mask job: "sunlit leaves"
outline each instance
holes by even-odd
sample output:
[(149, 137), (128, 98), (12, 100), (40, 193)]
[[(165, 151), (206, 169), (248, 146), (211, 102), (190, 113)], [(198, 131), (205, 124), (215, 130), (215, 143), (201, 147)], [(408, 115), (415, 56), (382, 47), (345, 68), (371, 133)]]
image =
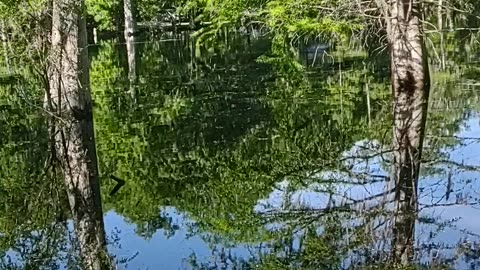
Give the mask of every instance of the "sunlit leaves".
[(88, 14), (91, 15), (96, 23), (99, 30), (116, 30), (115, 27), (117, 26), (122, 10), (123, 1), (101, 0), (86, 0), (86, 6)]

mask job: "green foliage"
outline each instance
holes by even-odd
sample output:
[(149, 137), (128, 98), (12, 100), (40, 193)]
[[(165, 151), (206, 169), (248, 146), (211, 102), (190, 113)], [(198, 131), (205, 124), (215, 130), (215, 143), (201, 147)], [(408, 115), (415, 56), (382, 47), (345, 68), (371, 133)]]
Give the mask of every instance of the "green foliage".
[(173, 19), (176, 15), (176, 10), (180, 4), (181, 5), (183, 1), (179, 0), (166, 0), (162, 1), (150, 0), (135, 0), (136, 9), (138, 13), (138, 17), (140, 21), (147, 22), (156, 21), (163, 18), (169, 21)]
[[(315, 67), (300, 66), (294, 58), (262, 57), (260, 63), (254, 61), (259, 54), (240, 54), (237, 61), (203, 51), (182, 41), (178, 42), (145, 45), (142, 55), (138, 81), (135, 85), (138, 94), (134, 99), (126, 91), (125, 71), (117, 66), (120, 62), (110, 46), (104, 43), (93, 63), (92, 84), (95, 88), (97, 137), (102, 173), (113, 174), (127, 181), (127, 185), (113, 198), (106, 198), (105, 207), (121, 213), (128, 221), (137, 224), (137, 233), (149, 239), (158, 229), (164, 229), (169, 237), (177, 230), (169, 218), (160, 213), (166, 206), (173, 206), (191, 219), (188, 230), (213, 244), (221, 243), (227, 245), (268, 243), (279, 248), (279, 252), (268, 252), (262, 259), (262, 265), (255, 260), (251, 263), (259, 269), (336, 269), (349, 250), (369, 243), (362, 233), (347, 246), (338, 241), (347, 232), (335, 222), (349, 217), (335, 214), (316, 219), (313, 227), (330, 225), (330, 230), (322, 234), (312, 231), (305, 237), (302, 249), (292, 250), (286, 257), (280, 248), (286, 248), (291, 233), (300, 227), (311, 225), (309, 217), (301, 215), (272, 220), (279, 222), (288, 221), (291, 226), (280, 232), (265, 229), (266, 219), (253, 210), (259, 199), (267, 197), (276, 182), (288, 178), (294, 190), (313, 183), (322, 184), (322, 179), (306, 178), (308, 172), (338, 168), (341, 164), (333, 162), (356, 142), (365, 138), (378, 140), (389, 145), (391, 124), (389, 102), (390, 94), (384, 60), (366, 60), (358, 56), (336, 58), (333, 64), (328, 62)], [(429, 115), (431, 134), (442, 134), (445, 130), (434, 128), (437, 123), (447, 123), (449, 135), (458, 130), (465, 116), (433, 110)], [(434, 100), (456, 89), (446, 87), (432, 95)], [(425, 152), (433, 154), (447, 141), (440, 141)], [(235, 50), (236, 46), (218, 45), (224, 55), (228, 55), (228, 48)], [(102, 189), (107, 192), (115, 185), (105, 180)], [(371, 107), (369, 117), (365, 92), (368, 88)], [(276, 46), (281, 48), (283, 41), (280, 37)], [(196, 261), (198, 269), (208, 268)], [(104, 69), (112, 72), (104, 72), (97, 76), (97, 72)], [(237, 265), (250, 265), (239, 261)]]
[(119, 16), (123, 13), (123, 1), (99, 0), (86, 0), (86, 4), (87, 12), (93, 18), (96, 23), (99, 30), (116, 30), (117, 25), (119, 24), (118, 20), (122, 17)]
[(292, 45), (304, 42), (306, 40), (320, 40), (334, 42), (346, 42), (355, 33), (364, 28), (363, 16), (356, 17), (340, 15), (334, 12), (328, 13), (322, 9), (334, 10), (345, 4), (335, 1), (305, 0), (299, 1), (295, 0), (279, 1), (275, 0), (223, 1), (212, 0), (208, 1), (202, 1), (192, 0), (185, 3), (181, 12), (198, 14), (197, 21), (208, 21), (213, 23), (209, 26), (201, 29), (194, 34), (199, 37), (198, 42), (217, 38), (223, 34), (226, 29), (237, 29), (249, 30), (261, 26), (266, 26), (273, 39), (283, 39), (286, 45)]
[(8, 20), (17, 21), (24, 20), (26, 19), (31, 20), (34, 16), (36, 14), (43, 11), (46, 5), (46, 0), (35, 0), (31, 1), (19, 0), (2, 0), (0, 3), (0, 19), (4, 20)]
[[(173, 207), (191, 220), (187, 230), (213, 244), (221, 243), (227, 245), (267, 243), (273, 247), (261, 259), (238, 263), (267, 269), (336, 269), (351, 249), (366, 244), (361, 236), (350, 245), (337, 241), (347, 234), (340, 222), (349, 218), (334, 214), (313, 220), (306, 214), (268, 219), (253, 210), (259, 200), (267, 197), (279, 181), (287, 180), (292, 183), (292, 192), (314, 183), (331, 188), (323, 179), (307, 177), (312, 171), (335, 169), (349, 170), (338, 161), (342, 153), (359, 140), (367, 139), (389, 144), (391, 126), (390, 93), (385, 59), (364, 59), (365, 54), (332, 54), (332, 61), (320, 61), (312, 67), (300, 64), (302, 53), (295, 49), (293, 39), (301, 40), (300, 36), (318, 36), (341, 39), (360, 29), (359, 25), (348, 25), (328, 17), (316, 18), (316, 13), (293, 2), (215, 1), (199, 1), (195, 7), (224, 19), (247, 7), (253, 7), (248, 14), (234, 16), (209, 28), (223, 38), (205, 46), (192, 46), (195, 40), (185, 37), (173, 42), (151, 42), (141, 46), (137, 80), (130, 83), (121, 56), (124, 52), (109, 43), (101, 43), (92, 59), (91, 72), (91, 85), (95, 108), (96, 135), (103, 195), (108, 194), (115, 184), (107, 177), (112, 174), (125, 180), (126, 184), (114, 197), (104, 196), (104, 210), (114, 210), (136, 226), (136, 232), (147, 239), (163, 228), (170, 237), (178, 228), (162, 211), (167, 207)], [(57, 245), (53, 251), (40, 253), (51, 259), (58, 250), (63, 250), (67, 233), (64, 227), (47, 225), (66, 219), (65, 200), (55, 174), (50, 171), (44, 175), (49, 149), (45, 118), (41, 111), (42, 81), (24, 72), (17, 76), (3, 76), (0, 85), (0, 203), (4, 208), (0, 217), (0, 232), (8, 232), (1, 241), (0, 252), (23, 245), (25, 239), (32, 239), (34, 231), (46, 232), (31, 254), (39, 254), (52, 231)], [(427, 158), (436, 157), (441, 148), (458, 146), (459, 141), (448, 136), (459, 130), (469, 114), (440, 105), (437, 109), (432, 108), (429, 115), (429, 135), (440, 138), (429, 140), (430, 148), (425, 150)], [(478, 68), (466, 61), (467, 71), (456, 74), (444, 73), (441, 78), (432, 76), (437, 83), (432, 89), (432, 102), (457, 99), (476, 100), (475, 91), (462, 91), (456, 82), (474, 78)], [(245, 18), (260, 19), (274, 29), (270, 51), (265, 53), (264, 41), (255, 38), (250, 46), (243, 40), (223, 31), (222, 27), (233, 27)], [(303, 248), (291, 249), (293, 233), (308, 226), (312, 229), (303, 236)], [(264, 225), (269, 222), (288, 222), (290, 226), (279, 231), (270, 230)], [(473, 102), (466, 109), (478, 112), (478, 105)], [(328, 228), (322, 234), (313, 229), (323, 226)], [(43, 260), (46, 269), (53, 260)], [(29, 44), (19, 44), (18, 51)], [(458, 65), (451, 70), (461, 70)]]
[[(59, 252), (68, 250), (67, 241), (68, 231), (65, 224), (68, 214), (68, 203), (64, 194), (62, 181), (55, 172), (50, 158), (47, 130), (41, 109), (38, 105), (41, 92), (41, 84), (33, 77), (16, 76), (14, 80), (3, 81), (0, 85), (0, 152), (0, 253), (0, 269), (55, 269), (62, 258)], [(20, 261), (11, 262), (5, 255), (5, 251), (15, 252)]]
[[(352, 32), (360, 30), (363, 26), (353, 20), (346, 20), (329, 16), (321, 13), (316, 7), (322, 5), (326, 1), (299, 1), (290, 0), (286, 1), (270, 1), (267, 5), (265, 10), (266, 16), (265, 24), (275, 31), (280, 34), (288, 35), (290, 39), (301, 38), (299, 37), (315, 38), (319, 37), (324, 40), (344, 39), (351, 36)], [(327, 3), (328, 7), (332, 9), (336, 8), (335, 3)]]
[(288, 45), (286, 40), (284, 36), (279, 35), (274, 37), (272, 41), (271, 51), (271, 55), (264, 55), (260, 56), (257, 60), (259, 63), (263, 63), (272, 65), (280, 75), (290, 78), (294, 78), (299, 81), (303, 75), (304, 68), (298, 61), (294, 56), (296, 52), (289, 51)]
[[(110, 46), (105, 44), (94, 59), (92, 66), (92, 90), (96, 105), (95, 114), (96, 118), (98, 150), (101, 162), (101, 170), (104, 175), (113, 174), (126, 180), (127, 184), (113, 200), (105, 199), (106, 209), (113, 208), (138, 226), (139, 232), (147, 237), (160, 228), (169, 227), (168, 222), (158, 220), (158, 211), (164, 205), (173, 205), (196, 221), (194, 230), (204, 233), (221, 235), (225, 242), (250, 241), (270, 240), (271, 234), (259, 227), (260, 221), (253, 212), (253, 207), (258, 199), (267, 195), (271, 186), (288, 172), (299, 175), (318, 166), (318, 162), (333, 157), (353, 143), (354, 139), (346, 135), (338, 141), (339, 133), (357, 134), (366, 129), (353, 125), (358, 119), (352, 119), (347, 122), (324, 121), (332, 117), (333, 110), (328, 109), (328, 102), (319, 104), (320, 96), (341, 95), (323, 91), (325, 84), (314, 89), (307, 78), (302, 78), (300, 73), (278, 73), (279, 77), (272, 82), (264, 82), (269, 71), (265, 69), (265, 64), (256, 64), (254, 60), (258, 55), (250, 55), (250, 59), (240, 56), (244, 63), (223, 63), (213, 58), (205, 60), (199, 55), (194, 59), (184, 59), (192, 53), (179, 51), (175, 54), (170, 51), (168, 43), (162, 43), (161, 48), (153, 44), (141, 56), (142, 70), (136, 86), (138, 95), (135, 103), (125, 91), (122, 70), (115, 66), (118, 61)], [(352, 103), (346, 103), (343, 113), (351, 106), (356, 106), (360, 100), (352, 94)], [(101, 189), (110, 191), (114, 184), (107, 181)], [(184, 63), (194, 61), (193, 70), (187, 70)], [(297, 92), (294, 102), (287, 102), (292, 96), (292, 91)], [(158, 59), (163, 59), (162, 63), (167, 66), (158, 65)]]

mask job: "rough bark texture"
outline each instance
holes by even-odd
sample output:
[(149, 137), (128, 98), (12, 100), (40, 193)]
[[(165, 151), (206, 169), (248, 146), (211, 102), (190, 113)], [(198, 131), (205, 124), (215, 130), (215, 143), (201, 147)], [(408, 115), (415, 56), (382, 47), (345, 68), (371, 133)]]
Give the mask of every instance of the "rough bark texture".
[(391, 58), (391, 80), (394, 99), (394, 122), (393, 139), (394, 155), (392, 184), (395, 189), (395, 199), (393, 223), (393, 238), (392, 249), (394, 262), (406, 265), (410, 263), (414, 255), (413, 247), (414, 243), (415, 222), (418, 208), (417, 193), (418, 179), (425, 127), (426, 115), (430, 82), (426, 51), (424, 46), (422, 26), (420, 20), (422, 16), (419, 4), (410, 0), (391, 0), (388, 4), (389, 9), (388, 24), (388, 36)]
[(55, 116), (52, 136), (55, 141), (56, 156), (61, 165), (63, 172), (80, 252), (84, 269), (90, 270), (109, 269), (109, 261), (106, 246), (96, 154), (91, 101), (89, 87), (88, 57), (85, 20), (82, 15), (85, 9), (83, 0), (55, 0), (53, 4), (52, 25), (52, 52), (49, 71), (49, 80), (50, 86), (47, 95), (47, 106)]

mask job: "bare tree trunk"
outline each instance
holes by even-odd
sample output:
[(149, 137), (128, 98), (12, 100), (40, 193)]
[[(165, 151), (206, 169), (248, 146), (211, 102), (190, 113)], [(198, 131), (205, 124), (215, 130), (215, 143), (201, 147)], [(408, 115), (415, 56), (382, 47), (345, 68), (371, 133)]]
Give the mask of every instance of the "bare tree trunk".
[(393, 131), (393, 154), (394, 158), (393, 162), (392, 171), (393, 176), (391, 179), (390, 190), (394, 190), (395, 201), (393, 222), (392, 226), (393, 230), (393, 258), (395, 262), (405, 265), (409, 264), (413, 258), (415, 225), (418, 207), (418, 180), (421, 161), (421, 155), (423, 144), (423, 140), (425, 133), (425, 121), (427, 113), (427, 100), (426, 96), (418, 95), (406, 104), (399, 102), (395, 105), (395, 123)]
[(443, 0), (439, 0), (438, 4), (437, 17), (437, 26), (440, 36), (440, 41), (441, 61), (441, 69), (443, 72), (446, 68), (445, 49), (445, 34), (443, 31), (443, 24), (444, 26), (443, 17)]
[(437, 26), (439, 31), (441, 31), (443, 27), (443, 0), (438, 0), (437, 15)]
[(103, 219), (93, 124), (92, 108), (89, 87), (89, 68), (85, 19), (83, 15), (85, 10), (84, 0), (54, 0), (53, 4), (52, 25), (52, 52), (49, 71), (49, 89), (47, 93), (47, 106), (55, 115), (53, 124), (56, 155), (62, 168), (79, 247), (83, 265), (83, 269), (91, 270), (110, 269), (110, 260), (107, 253)]
[(128, 71), (130, 83), (130, 94), (135, 97), (134, 87), (133, 85), (136, 78), (136, 57), (135, 36), (137, 28), (136, 25), (136, 20), (134, 15), (134, 11), (133, 0), (124, 0), (124, 15), (125, 21), (124, 36), (126, 43), (127, 53), (128, 67)]
[[(367, 73), (365, 72), (365, 87), (367, 106), (367, 110), (368, 124), (369, 128), (371, 124), (371, 108), (370, 91), (370, 86), (369, 88), (370, 83), (370, 79), (367, 78)], [(366, 71), (366, 66), (364, 66), (364, 71)]]
[(136, 97), (135, 84), (137, 76), (136, 63), (136, 47), (134, 39), (128, 39), (126, 42), (127, 52), (128, 68), (129, 88), (129, 92), (133, 99), (137, 98)]
[(0, 20), (0, 37), (2, 41), (3, 52), (4, 56), (5, 65), (8, 72), (10, 72), (10, 61), (8, 55), (9, 51), (8, 46), (8, 41), (6, 31), (7, 30), (6, 27), (5, 22), (2, 20)]
[(420, 20), (422, 16), (419, 4), (410, 0), (394, 0), (389, 3), (388, 29), (387, 29), (391, 58), (391, 80), (394, 99), (394, 126), (393, 135), (394, 159), (392, 184), (395, 189), (395, 199), (393, 223), (393, 233), (392, 254), (395, 262), (406, 265), (410, 263), (414, 256), (413, 252), (415, 224), (417, 210), (418, 206), (417, 195), (418, 178), (424, 134), (430, 82), (427, 55), (423, 39), (423, 30)]
[(448, 9), (447, 12), (447, 21), (449, 29), (453, 30), (455, 27), (455, 21), (453, 13), (454, 13), (453, 9)]

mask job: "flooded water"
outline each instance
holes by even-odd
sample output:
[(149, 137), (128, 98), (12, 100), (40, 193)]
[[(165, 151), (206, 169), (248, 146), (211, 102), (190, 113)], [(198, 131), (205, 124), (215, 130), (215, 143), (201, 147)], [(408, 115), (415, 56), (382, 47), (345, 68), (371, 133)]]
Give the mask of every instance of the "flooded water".
[[(124, 46), (106, 42), (91, 47), (91, 87), (94, 103), (95, 135), (101, 175), (105, 227), (108, 237), (110, 253), (115, 256), (119, 269), (350, 269), (382, 264), (389, 259), (392, 238), (409, 232), (393, 225), (395, 203), (390, 185), (395, 161), (392, 145), (393, 117), (387, 58), (381, 54), (368, 57), (362, 51), (327, 52), (322, 49), (322, 56), (299, 50), (298, 64), (291, 59), (268, 55), (269, 43), (263, 39), (234, 36), (215, 45), (195, 46), (195, 41), (183, 36), (167, 40), (136, 43), (135, 68), (129, 67)], [(413, 240), (414, 262), (431, 267), (443, 265), (453, 269), (478, 269), (480, 252), (480, 182), (480, 78), (480, 66), (473, 52), (463, 56), (460, 50), (451, 54), (447, 70), (441, 72), (432, 63), (432, 82), (418, 187), (418, 205), (411, 234), (402, 236)], [(49, 163), (47, 131), (44, 118), (33, 100), (43, 94), (35, 90), (35, 82), (26, 82), (17, 88), (2, 86), (0, 93), (0, 206), (0, 269), (23, 269), (76, 269), (76, 253), (66, 197), (57, 178), (45, 172)], [(126, 182), (117, 192), (112, 192), (116, 184), (111, 175)], [(25, 97), (22, 89), (32, 89), (32, 97)], [(325, 48), (320, 44), (312, 48)]]

